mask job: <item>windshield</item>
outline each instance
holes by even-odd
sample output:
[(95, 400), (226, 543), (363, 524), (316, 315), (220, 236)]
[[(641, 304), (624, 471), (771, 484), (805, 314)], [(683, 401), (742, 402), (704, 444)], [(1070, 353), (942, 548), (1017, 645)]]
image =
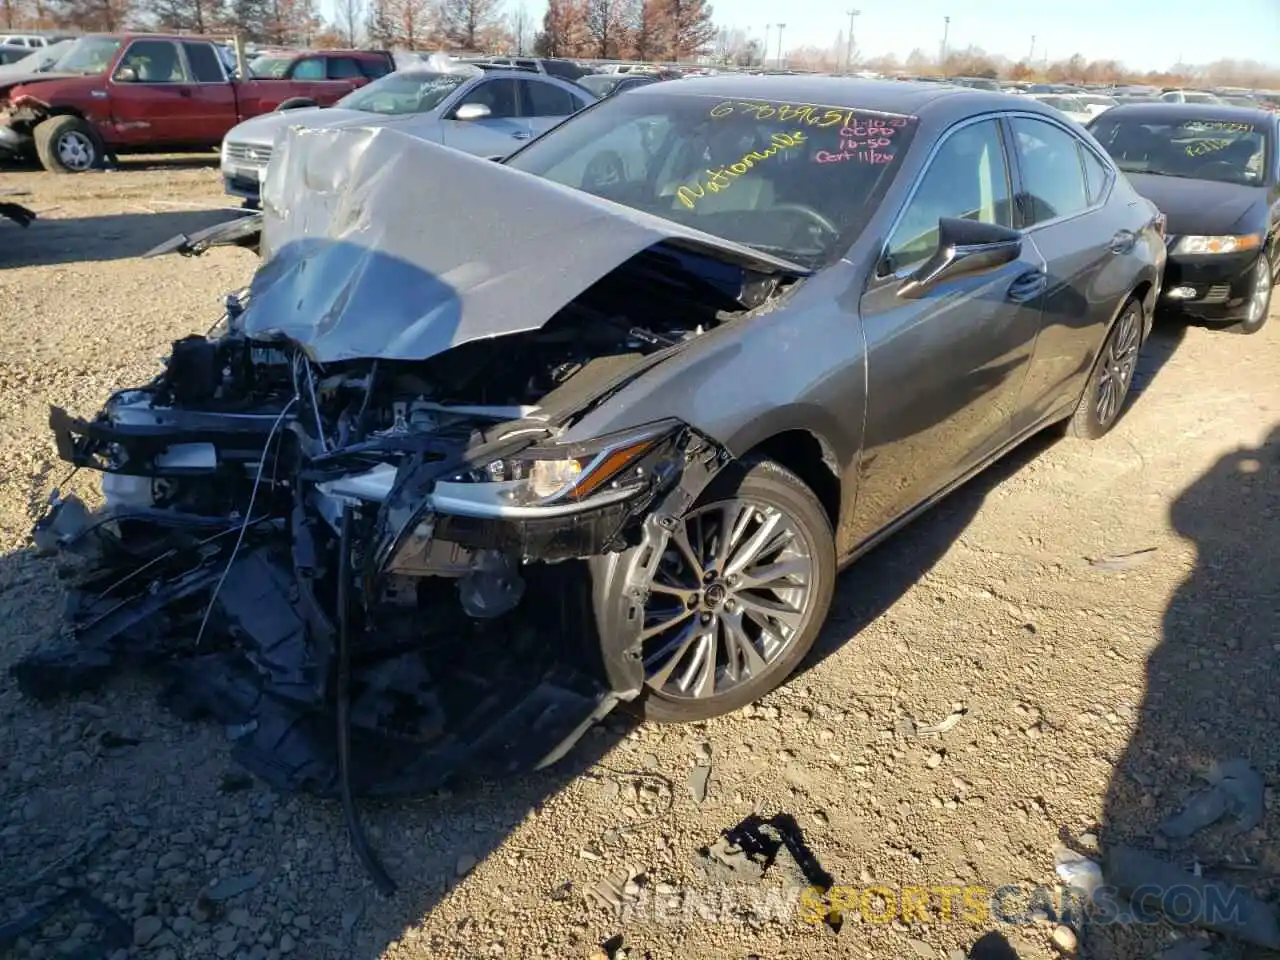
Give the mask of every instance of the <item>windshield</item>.
[(681, 224), (811, 266), (835, 260), (867, 218), (897, 170), (915, 127), (915, 119), (838, 107), (778, 102), (725, 100), (704, 95), (657, 94), (650, 88), (636, 94), (604, 100), (555, 128), (506, 160), (512, 167)]
[(258, 78), (282, 78), (294, 58), (288, 58), (261, 56), (250, 61), (247, 65), (250, 76)]
[(91, 37), (76, 39), (55, 64), (54, 69), (59, 72), (80, 73), (87, 75), (95, 75), (105, 73), (113, 60), (121, 44), (121, 39), (112, 37)]
[(1259, 186), (1263, 181), (1264, 161), (1268, 138), (1260, 128), (1249, 122), (1194, 120), (1161, 121), (1121, 118), (1103, 114), (1090, 130), (1124, 172), (1211, 180)]
[(389, 74), (343, 97), (335, 103), (337, 107), (386, 115), (400, 115), (430, 112), (451, 93), (470, 78), (466, 75), (446, 74), (424, 71), (408, 71)]
[(577, 82), (598, 97), (604, 97), (620, 83), (623, 77), (618, 75), (604, 75), (596, 74), (582, 77)]

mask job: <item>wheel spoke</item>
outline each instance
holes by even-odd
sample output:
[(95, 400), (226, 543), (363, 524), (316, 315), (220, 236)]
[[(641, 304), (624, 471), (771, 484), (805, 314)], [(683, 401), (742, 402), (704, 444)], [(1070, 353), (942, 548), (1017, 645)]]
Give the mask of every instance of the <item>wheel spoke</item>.
[(790, 580), (794, 578), (802, 580), (800, 585), (805, 585), (811, 571), (811, 562), (807, 556), (798, 555), (773, 563), (748, 569), (741, 576), (739, 588), (747, 590), (764, 588), (779, 581)]
[(693, 580), (695, 587), (700, 583), (700, 576), (702, 569), (702, 563), (689, 542), (686, 527), (680, 523), (669, 535), (669, 542), (674, 545), (681, 555)]
[(681, 662), (700, 635), (695, 624), (691, 624), (675, 638), (644, 661), (646, 670), (657, 664), (665, 662), (661, 668), (651, 676), (650, 681), (659, 688), (666, 685), (675, 669)]
[(721, 616), (727, 654), (727, 673), (734, 682), (758, 675), (766, 669), (767, 662), (745, 631), (741, 610)]
[(685, 588), (660, 582), (656, 580), (649, 585), (650, 592), (677, 597), (686, 602), (698, 592), (695, 589)]
[(719, 511), (720, 521), (717, 533), (716, 551), (713, 561), (714, 569), (723, 570), (731, 551), (741, 538), (752, 515), (752, 511), (748, 506), (732, 501), (723, 505)]
[(676, 684), (679, 689), (696, 697), (710, 696), (714, 692), (716, 665), (716, 630), (714, 621), (698, 633), (690, 662)]
[(646, 640), (661, 634), (691, 617), (694, 611), (685, 609), (660, 623), (642, 629), (639, 636), (640, 641)]
[(769, 542), (782, 519), (781, 513), (775, 509), (762, 512), (761, 525), (752, 535), (735, 553), (723, 571), (726, 576), (739, 574), (761, 554), (764, 547)]
[(773, 620), (793, 631), (798, 630), (803, 615), (801, 611), (779, 602), (744, 592), (737, 595), (737, 602), (744, 608), (744, 612), (759, 624), (763, 620)]

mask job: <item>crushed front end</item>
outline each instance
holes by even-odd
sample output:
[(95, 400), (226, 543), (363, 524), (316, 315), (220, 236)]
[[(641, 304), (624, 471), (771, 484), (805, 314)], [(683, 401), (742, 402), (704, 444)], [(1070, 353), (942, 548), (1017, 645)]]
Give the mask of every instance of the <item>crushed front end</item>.
[[(679, 479), (688, 458), (717, 458), (715, 448), (678, 422), (659, 423), (585, 447), (560, 446), (533, 402), (570, 373), (582, 375), (582, 336), (540, 335), (510, 345), (526, 369), (500, 378), (516, 388), (494, 388), (492, 345), (419, 363), (371, 360), (318, 365), (294, 344), (256, 342), (237, 330), (234, 308), (224, 334), (177, 341), (162, 375), (146, 386), (117, 392), (91, 421), (54, 407), (50, 420), (62, 459), (101, 472), (105, 508), (93, 514), (76, 498), (56, 498), (33, 534), (40, 549), (62, 553), (76, 572), (71, 594), (71, 646), (42, 650), (13, 668), (24, 691), (38, 698), (92, 686), (121, 661), (161, 666), (172, 678), (167, 701), (185, 716), (209, 715), (232, 730), (239, 762), (278, 788), (332, 794), (339, 788), (333, 741), (339, 694), (348, 695), (355, 792), (395, 793), (433, 788), (459, 767), (498, 773), (553, 760), (617, 702), (640, 693), (640, 670), (604, 662), (627, 654), (603, 649), (593, 611), (593, 563), (636, 542), (647, 512)], [(646, 345), (624, 334), (615, 340), (642, 360)], [(351, 653), (346, 677), (337, 656), (344, 637)]]

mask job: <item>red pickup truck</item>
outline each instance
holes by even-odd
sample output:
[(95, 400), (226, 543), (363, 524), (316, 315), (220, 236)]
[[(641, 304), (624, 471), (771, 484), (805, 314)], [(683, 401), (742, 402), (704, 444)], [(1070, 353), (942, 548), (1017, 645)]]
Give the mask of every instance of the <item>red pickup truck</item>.
[(47, 170), (66, 173), (81, 172), (100, 166), (106, 157), (131, 152), (201, 151), (218, 147), (227, 131), (243, 120), (285, 105), (330, 105), (350, 91), (395, 68), (391, 54), (378, 51), (327, 51), (295, 55), (280, 76), (230, 79), (219, 47), (211, 40), (155, 34), (114, 34), (81, 36), (50, 72), (0, 78), (0, 156), (36, 155)]

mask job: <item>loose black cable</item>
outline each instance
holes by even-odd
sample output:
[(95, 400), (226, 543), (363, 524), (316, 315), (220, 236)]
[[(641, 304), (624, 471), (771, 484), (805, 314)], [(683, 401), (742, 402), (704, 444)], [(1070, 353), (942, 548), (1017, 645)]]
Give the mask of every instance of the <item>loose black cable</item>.
[(344, 505), (341, 522), (339, 554), (339, 573), (337, 599), (338, 608), (337, 721), (337, 747), (341, 797), (344, 816), (352, 844), (358, 857), (381, 894), (391, 897), (398, 888), (371, 847), (360, 823), (352, 795), (350, 777), (350, 717), (349, 594), (352, 514), (350, 505)]

